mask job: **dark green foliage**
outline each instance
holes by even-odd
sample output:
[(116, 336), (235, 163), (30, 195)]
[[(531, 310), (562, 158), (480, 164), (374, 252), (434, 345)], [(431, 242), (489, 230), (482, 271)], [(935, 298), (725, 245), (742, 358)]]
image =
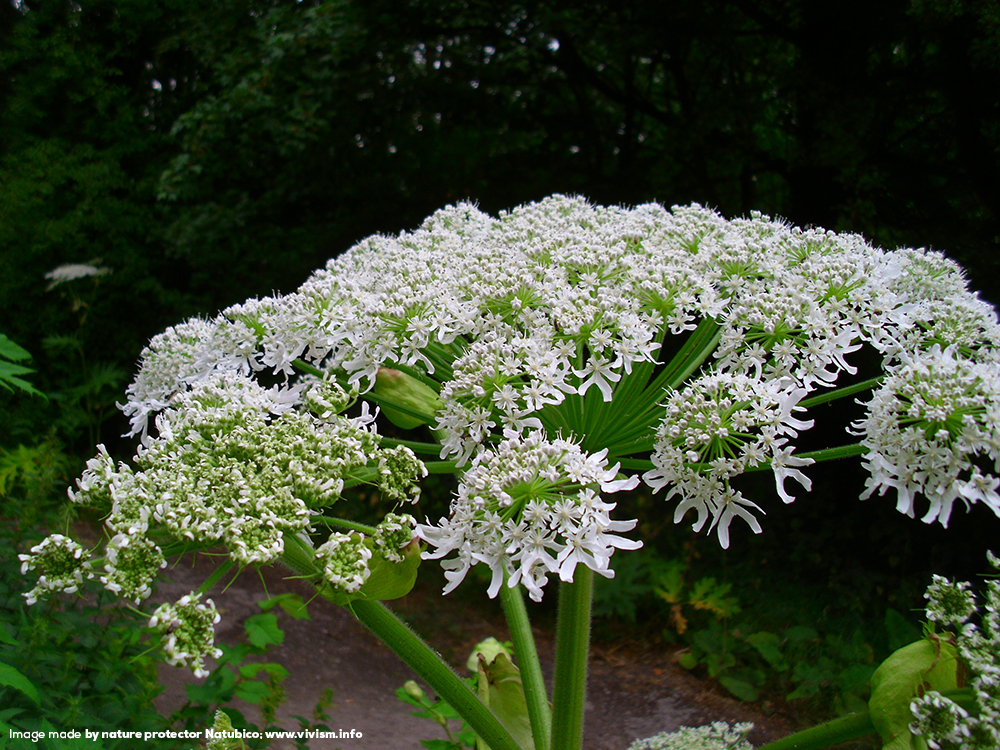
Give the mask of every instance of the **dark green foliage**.
[[(28, 588), (15, 553), (23, 542), (6, 531), (0, 532), (0, 664), (0, 740), (6, 739), (11, 726), (19, 731), (161, 731), (168, 727), (151, 704), (159, 690), (154, 659), (143, 653), (140, 618), (125, 609), (107, 606), (112, 598), (95, 585), (85, 587), (86, 599), (25, 606), (22, 594)], [(174, 744), (107, 739), (87, 745), (98, 748), (170, 748)], [(6, 742), (10, 750), (71, 747), (55, 739), (36, 743), (17, 739)]]
[[(329, 0), (195, 3), (188, 0), (99, 0), (82, 6), (63, 0), (0, 4), (0, 303), (9, 318), (4, 332), (39, 356), (40, 390), (65, 393), (80, 385), (65, 350), (42, 351), (36, 343), (49, 336), (76, 335), (93, 362), (130, 373), (144, 341), (171, 323), (275, 290), (289, 292), (329, 258), (370, 233), (411, 228), (438, 206), (467, 198), (494, 212), (556, 191), (581, 193), (601, 203), (705, 202), (732, 216), (757, 209), (804, 224), (859, 231), (884, 244), (932, 245), (955, 253), (990, 297), (1000, 298), (993, 271), (1000, 227), (997, 108), (1000, 70), (995, 3), (816, 3), (805, 0), (585, 3), (550, 0), (523, 5), (486, 0), (459, 3)], [(86, 328), (41, 277), (61, 263), (90, 261), (112, 269), (88, 308)], [(125, 428), (109, 421), (99, 437), (109, 443)], [(40, 409), (36, 429), (52, 415)]]
[[(222, 708), (236, 729), (261, 733), (265, 730), (282, 730), (275, 723), (276, 711), (284, 700), (284, 681), (290, 674), (281, 664), (260, 660), (284, 640), (284, 633), (273, 610), (280, 609), (295, 619), (309, 619), (305, 602), (296, 594), (284, 593), (258, 603), (264, 612), (249, 617), (244, 623), (246, 642), (231, 646), (221, 645), (223, 653), (212, 672), (203, 681), (186, 685), (187, 703), (169, 717), (169, 724), (176, 730), (184, 729), (194, 732), (203, 732), (212, 722), (208, 719)], [(325, 712), (333, 698), (329, 690), (319, 697), (311, 719), (295, 716), (301, 730), (330, 730), (326, 723), (329, 719)], [(253, 724), (238, 710), (226, 705), (235, 698), (257, 706), (261, 714), (262, 727)], [(269, 747), (270, 739), (247, 739), (246, 746), (252, 750)], [(296, 748), (307, 748), (309, 743), (307, 738), (296, 738)]]
[(807, 705), (812, 716), (858, 710), (867, 698), (869, 677), (888, 654), (921, 636), (915, 619), (890, 608), (882, 608), (870, 601), (868, 613), (852, 611), (851, 602), (810, 586), (791, 583), (777, 576), (761, 585), (752, 581), (759, 572), (728, 568), (721, 582), (716, 575), (700, 575), (699, 570), (717, 571), (719, 566), (696, 563), (690, 548), (688, 556), (667, 561), (648, 549), (613, 559), (616, 577), (596, 582), (594, 609), (598, 637), (604, 631), (601, 619), (606, 617), (620, 637), (621, 621), (631, 622), (634, 630), (676, 652), (678, 663), (685, 668), (703, 670), (736, 697), (748, 701), (777, 697)]

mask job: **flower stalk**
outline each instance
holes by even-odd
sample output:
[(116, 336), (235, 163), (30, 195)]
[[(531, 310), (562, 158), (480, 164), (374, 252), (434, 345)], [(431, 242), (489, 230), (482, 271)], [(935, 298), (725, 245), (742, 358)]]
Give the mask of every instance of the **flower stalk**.
[(382, 603), (356, 599), (350, 606), (356, 617), (422, 678), (434, 690), (438, 697), (448, 702), (464, 719), (491, 750), (521, 750), (508, 731), (468, 686), (426, 643)]
[(535, 750), (549, 750), (552, 721), (550, 707), (535, 643), (520, 587), (504, 585), (499, 593), (510, 632), (521, 677), (534, 742)]
[(554, 675), (551, 750), (579, 750), (582, 746), (587, 670), (588, 666), (593, 586), (593, 572), (588, 568), (581, 566), (577, 569), (573, 582), (561, 582), (557, 618), (555, 671)]

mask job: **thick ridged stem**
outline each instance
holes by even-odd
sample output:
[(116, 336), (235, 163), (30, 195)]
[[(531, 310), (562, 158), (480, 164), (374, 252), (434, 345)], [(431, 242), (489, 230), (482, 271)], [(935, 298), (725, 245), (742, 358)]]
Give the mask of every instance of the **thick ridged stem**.
[(508, 587), (505, 582), (500, 591), (500, 596), (510, 632), (521, 678), (536, 750), (549, 750), (549, 745), (552, 722), (550, 708), (533, 635), (531, 629), (520, 586)]
[(550, 750), (581, 750), (582, 745), (584, 712), (593, 590), (593, 572), (585, 565), (578, 565), (574, 572), (574, 583), (561, 582), (557, 621), (555, 673), (554, 677), (552, 731)]

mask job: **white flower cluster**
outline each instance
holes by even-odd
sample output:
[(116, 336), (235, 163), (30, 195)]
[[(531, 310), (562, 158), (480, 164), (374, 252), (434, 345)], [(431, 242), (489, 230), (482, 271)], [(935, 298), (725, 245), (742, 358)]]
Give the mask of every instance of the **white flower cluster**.
[(731, 727), (724, 722), (714, 722), (713, 724), (695, 728), (683, 727), (678, 731), (670, 733), (663, 732), (649, 738), (636, 740), (629, 746), (628, 750), (753, 750), (753, 746), (745, 739), (754, 726), (750, 723), (739, 723)]
[(864, 462), (871, 474), (866, 497), (877, 491), (881, 494), (891, 488), (897, 492), (897, 509), (913, 517), (917, 495), (922, 496), (931, 502), (923, 519), (926, 523), (937, 520), (946, 525), (955, 501), (960, 500), (968, 506), (981, 500), (1000, 516), (1000, 479), (992, 473), (1000, 470), (1000, 361), (974, 362), (964, 358), (955, 344), (943, 349), (936, 343), (916, 356), (904, 356), (902, 364), (891, 372), (868, 406), (869, 414), (855, 425), (869, 451)]
[(19, 554), (22, 575), (35, 570), (39, 571), (36, 587), (24, 594), (27, 604), (31, 605), (53, 593), (73, 593), (77, 592), (85, 577), (92, 577), (90, 571), (91, 563), (83, 558), (84, 550), (78, 543), (61, 534), (53, 534), (31, 548), (28, 554)]
[(614, 577), (608, 563), (615, 548), (636, 549), (642, 544), (613, 534), (632, 529), (637, 521), (612, 521), (608, 514), (616, 506), (602, 501), (600, 494), (635, 488), (639, 478), (618, 479), (618, 465), (607, 468), (604, 452), (588, 456), (578, 445), (562, 439), (547, 441), (536, 431), (524, 438), (511, 437), (492, 449), (478, 453), (470, 469), (463, 476), (449, 516), (436, 526), (418, 525), (417, 534), (435, 549), (424, 556), (435, 560), (456, 551), (458, 556), (443, 563), (448, 581), (445, 594), (457, 587), (473, 564), (484, 563), (493, 571), (488, 596), (495, 597), (506, 580), (511, 588), (522, 582), (533, 600), (540, 601), (548, 573), (558, 573), (562, 581), (572, 581), (576, 564), (581, 564), (606, 577)]
[(722, 372), (700, 377), (683, 390), (672, 392), (665, 404), (665, 418), (658, 428), (656, 446), (652, 461), (655, 468), (642, 476), (653, 490), (668, 488), (668, 499), (677, 494), (681, 499), (675, 510), (675, 522), (693, 508), (698, 515), (694, 528), (700, 530), (710, 515), (722, 547), (729, 547), (729, 524), (734, 517), (741, 517), (759, 534), (760, 526), (750, 510), (760, 508), (730, 486), (730, 480), (748, 469), (767, 461), (774, 471), (778, 493), (786, 504), (794, 500), (783, 485), (786, 479), (794, 479), (808, 490), (812, 482), (797, 468), (811, 464), (812, 460), (793, 456), (788, 441), (813, 424), (792, 417), (797, 403), (808, 391), (790, 386), (787, 378), (768, 381), (757, 380), (743, 374)]
[[(927, 620), (955, 629), (955, 646), (968, 673), (966, 678), (975, 698), (975, 711), (971, 713), (950, 699), (935, 691), (930, 691), (913, 700), (910, 706), (914, 719), (909, 731), (924, 738), (930, 750), (993, 750), (1000, 746), (1000, 579), (995, 577), (986, 583), (986, 601), (980, 626), (970, 621), (978, 610), (976, 599), (967, 582), (954, 583), (940, 576), (936, 576), (927, 590)], [(987, 553), (991, 566), (1000, 573), (1000, 560), (991, 553)]]
[[(791, 501), (788, 479), (810, 488), (794, 443), (812, 421), (793, 415), (801, 404), (841, 386), (865, 355), (887, 374), (857, 425), (871, 475), (868, 493), (895, 491), (899, 509), (912, 515), (919, 497), (931, 505), (922, 518), (946, 523), (953, 504), (982, 502), (997, 512), (1000, 370), (1000, 327), (993, 309), (970, 292), (959, 268), (935, 251), (881, 251), (855, 235), (794, 228), (761, 214), (730, 221), (701, 206), (605, 208), (559, 194), (492, 218), (466, 203), (439, 210), (414, 232), (369, 238), (328, 263), (293, 294), (245, 302), (209, 320), (196, 319), (170, 329), (150, 342), (123, 409), (146, 443), (156, 414), (166, 430), (180, 407), (207, 382), (253, 382), (258, 375), (285, 383), (268, 391), (259, 419), (274, 428), (288, 415), (290, 433), (315, 430), (338, 406), (304, 387), (301, 372), (325, 372), (392, 409), (377, 386), (388, 370), (420, 382), (433, 406), (397, 412), (414, 424), (427, 423), (440, 446), (440, 457), (467, 468), (503, 440), (548, 442), (565, 436), (586, 453), (644, 468), (646, 482), (677, 500), (676, 520), (694, 510), (698, 529), (710, 524), (728, 544), (731, 518), (741, 517), (757, 532), (756, 507), (732, 484), (744, 470), (771, 469), (782, 500)], [(234, 526), (227, 544), (243, 538), (249, 558), (275, 554), (267, 510), (253, 508), (247, 530)], [(323, 495), (326, 467), (301, 462), (294, 486)], [(247, 478), (235, 470), (231, 477), (212, 472), (212, 485), (240, 486)], [(277, 492), (280, 519), (293, 518), (286, 492)], [(181, 514), (169, 522), (187, 528), (203, 516)], [(141, 504), (127, 514), (130, 524), (143, 525)], [(384, 490), (401, 500), (409, 490), (405, 484)], [(103, 492), (121, 497), (120, 488), (103, 479)], [(402, 453), (382, 465), (391, 475)]]
[[(152, 524), (178, 539), (209, 545), (222, 542), (239, 565), (271, 562), (284, 552), (284, 534), (294, 534), (309, 528), (311, 512), (336, 503), (348, 477), (374, 462), (381, 468), (375, 481), (388, 488), (394, 498), (416, 499), (414, 481), (423, 468), (407, 449), (380, 450), (368, 415), (352, 419), (331, 413), (333, 406), (344, 407), (349, 400), (333, 380), (306, 382), (293, 389), (266, 390), (238, 372), (223, 370), (174, 397), (169, 408), (157, 417), (158, 437), (148, 439), (137, 455), (138, 472), (123, 464), (114, 470), (105, 451), (90, 463), (73, 498), (81, 503), (110, 502), (112, 512), (105, 523), (117, 533), (108, 547), (108, 564), (115, 567), (117, 576), (109, 576), (108, 587), (119, 586), (123, 569), (133, 576), (154, 576), (155, 545), (145, 537)], [(306, 397), (305, 404), (324, 404), (321, 416), (290, 408), (287, 394), (304, 389), (320, 393)], [(118, 564), (115, 558), (141, 548), (154, 556), (144, 566), (130, 556), (128, 565)], [(148, 588), (134, 584), (128, 589), (132, 595), (148, 593)]]
[(197, 678), (207, 677), (209, 673), (204, 667), (204, 657), (220, 658), (223, 652), (214, 646), (214, 627), (221, 619), (212, 599), (201, 602), (201, 594), (192, 593), (183, 597), (173, 604), (165, 603), (156, 609), (149, 622), (149, 626), (156, 629), (163, 639), (163, 646), (169, 665), (189, 667)]
[[(924, 739), (931, 750), (994, 750), (1000, 746), (1000, 579), (988, 580), (985, 607), (980, 626), (970, 620), (977, 611), (977, 603), (968, 583), (953, 583), (939, 576), (935, 576), (925, 596), (928, 600), (927, 615), (929, 621), (953, 627), (959, 656), (968, 671), (967, 680), (975, 698), (975, 709), (972, 713), (939, 692), (930, 691), (914, 699), (910, 707), (915, 720), (909, 730)], [(1000, 573), (1000, 560), (989, 552), (988, 557), (993, 567)]]
[(400, 563), (404, 561), (403, 549), (413, 541), (416, 525), (416, 520), (412, 515), (388, 513), (378, 525), (372, 539), (375, 548), (383, 558), (391, 562)]
[(366, 547), (360, 535), (333, 533), (324, 544), (317, 548), (315, 554), (322, 568), (324, 580), (337, 588), (349, 593), (353, 593), (359, 590), (369, 578), (370, 574), (369, 562), (372, 556), (371, 550)]

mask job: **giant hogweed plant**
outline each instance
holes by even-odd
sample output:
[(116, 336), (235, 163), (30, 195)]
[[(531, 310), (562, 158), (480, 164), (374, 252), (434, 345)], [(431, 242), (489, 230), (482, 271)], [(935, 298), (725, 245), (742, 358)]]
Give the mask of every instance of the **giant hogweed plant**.
[[(94, 576), (126, 600), (142, 601), (168, 556), (221, 545), (229, 558), (202, 588), (152, 616), (170, 660), (204, 675), (217, 613), (204, 593), (231, 568), (278, 563), (313, 581), (319, 595), (349, 608), (460, 714), (492, 750), (578, 750), (581, 745), (593, 575), (611, 576), (610, 557), (642, 546), (630, 534), (637, 520), (615, 518), (614, 494), (643, 484), (661, 494), (676, 519), (713, 532), (728, 547), (735, 519), (761, 533), (761, 508), (739, 488), (744, 472), (769, 471), (784, 503), (812, 487), (807, 468), (819, 461), (857, 456), (870, 474), (863, 497), (889, 495), (902, 513), (946, 525), (955, 505), (983, 505), (1000, 515), (1000, 327), (993, 309), (969, 291), (961, 270), (937, 251), (875, 249), (859, 236), (793, 227), (760, 214), (729, 221), (705, 208), (644, 205), (631, 209), (595, 207), (578, 198), (555, 196), (492, 218), (467, 203), (440, 210), (414, 232), (369, 238), (327, 264), (292, 295), (258, 299), (171, 328), (150, 342), (123, 407), (140, 442), (133, 463), (116, 465), (102, 446), (70, 494), (75, 502), (108, 509), (104, 549), (87, 551), (66, 537), (53, 536), (25, 556), (24, 567), (42, 573), (29, 599), (76, 588), (84, 576)], [(421, 560), (441, 560), (448, 593), (478, 564), (488, 569), (490, 596), (501, 598), (518, 661), (517, 700), (490, 700), (489, 689), (477, 695), (380, 602), (407, 592)], [(559, 591), (557, 652), (550, 706), (521, 596), (541, 600), (557, 579)], [(843, 398), (860, 400), (865, 410), (838, 446), (804, 452), (795, 448), (817, 406)], [(410, 511), (426, 473), (455, 473), (459, 484), (447, 517), (418, 523)], [(359, 483), (373, 486), (397, 506), (376, 527), (351, 522), (344, 492)], [(401, 430), (408, 440), (378, 434), (375, 419), (380, 412)], [(863, 349), (882, 366), (870, 380), (856, 370)]]

